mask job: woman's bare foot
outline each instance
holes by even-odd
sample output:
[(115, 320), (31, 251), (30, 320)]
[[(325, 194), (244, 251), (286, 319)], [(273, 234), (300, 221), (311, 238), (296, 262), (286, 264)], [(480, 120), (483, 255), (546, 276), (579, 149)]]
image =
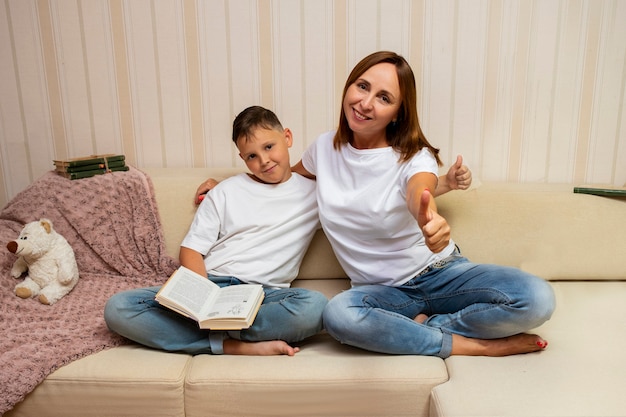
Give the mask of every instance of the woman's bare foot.
[(283, 355), (294, 356), (300, 349), (297, 347), (293, 347), (281, 340), (266, 341), (258, 342), (245, 342), (234, 339), (226, 339), (223, 343), (224, 354), (243, 355), (272, 356), (270, 355)]
[(547, 347), (548, 342), (537, 335), (522, 333), (508, 337), (497, 339), (473, 339), (453, 334), (452, 337), (452, 355), (487, 356), (504, 356), (541, 351)]

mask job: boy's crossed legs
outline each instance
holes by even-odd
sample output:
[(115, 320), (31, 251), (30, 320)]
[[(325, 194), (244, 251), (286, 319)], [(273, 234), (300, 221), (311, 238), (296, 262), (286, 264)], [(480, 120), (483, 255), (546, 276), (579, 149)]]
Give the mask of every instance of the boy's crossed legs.
[(125, 291), (113, 295), (106, 304), (104, 314), (107, 325), (113, 331), (133, 341), (152, 348), (164, 350), (198, 354), (285, 355), (293, 356), (300, 348), (290, 346), (289, 343), (297, 342), (315, 334), (322, 329), (322, 312), (327, 302), (327, 298), (318, 292), (297, 288), (275, 289), (265, 289), (266, 297), (251, 328), (238, 331), (209, 331), (199, 328), (196, 322), (166, 308), (161, 306), (154, 298), (160, 286)]

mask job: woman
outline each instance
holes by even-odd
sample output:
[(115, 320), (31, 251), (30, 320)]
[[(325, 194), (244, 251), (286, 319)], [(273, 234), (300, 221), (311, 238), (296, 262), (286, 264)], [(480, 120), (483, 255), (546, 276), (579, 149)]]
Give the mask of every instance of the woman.
[[(323, 134), (306, 151), (293, 171), (317, 180), (317, 198), (322, 226), (340, 263), (352, 281), (352, 288), (334, 297), (324, 309), (324, 324), (328, 332), (340, 342), (382, 353), (434, 355), (444, 358), (454, 354), (500, 356), (542, 350), (548, 342), (537, 335), (523, 333), (549, 319), (556, 303), (552, 289), (544, 280), (513, 268), (472, 263), (462, 256), (450, 236), (450, 227), (439, 213), (429, 189), (439, 194), (457, 186), (438, 184), (439, 151), (429, 143), (420, 129), (416, 108), (416, 92), (414, 75), (406, 60), (395, 53), (382, 51), (365, 57), (352, 71), (344, 87), (338, 131)], [(447, 181), (453, 181), (454, 175), (448, 175)]]

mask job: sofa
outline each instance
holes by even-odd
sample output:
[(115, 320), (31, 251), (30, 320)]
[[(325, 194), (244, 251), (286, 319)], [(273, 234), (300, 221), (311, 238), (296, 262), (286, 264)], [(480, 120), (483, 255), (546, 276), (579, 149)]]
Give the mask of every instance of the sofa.
[[(233, 416), (429, 416), (433, 417), (506, 416), (626, 416), (626, 396), (623, 392), (626, 374), (626, 199), (593, 196), (572, 193), (572, 185), (520, 184), (481, 184), (477, 179), (470, 190), (453, 192), (437, 198), (439, 209), (452, 226), (452, 236), (466, 256), (474, 261), (515, 266), (550, 280), (557, 296), (557, 308), (551, 320), (535, 330), (550, 342), (548, 348), (542, 352), (498, 358), (454, 356), (444, 360), (434, 357), (381, 355), (342, 345), (323, 332), (299, 344), (301, 351), (294, 356), (263, 357), (202, 355), (195, 356), (157, 351), (130, 343), (81, 358), (53, 372), (5, 416), (69, 417), (108, 416), (226, 417)], [(207, 177), (224, 178), (243, 169), (144, 168), (152, 180), (169, 255), (177, 257), (178, 247), (194, 214), (193, 194), (199, 183)], [(318, 290), (330, 297), (350, 286), (347, 277), (337, 262), (322, 231), (316, 233), (294, 285)]]

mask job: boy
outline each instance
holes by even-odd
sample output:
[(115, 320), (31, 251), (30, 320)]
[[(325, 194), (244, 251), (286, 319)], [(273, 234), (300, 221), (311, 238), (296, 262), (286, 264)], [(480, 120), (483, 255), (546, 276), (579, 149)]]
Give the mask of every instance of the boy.
[(284, 354), (292, 356), (300, 349), (289, 344), (313, 335), (322, 329), (322, 313), (328, 300), (321, 293), (301, 288), (288, 288), (296, 275), (307, 248), (319, 224), (314, 182), (291, 172), (288, 148), (292, 146), (292, 132), (283, 128), (275, 113), (258, 106), (244, 109), (234, 120), (232, 138), (250, 172), (226, 179), (214, 188), (200, 205), (188, 233), (181, 244), (180, 261), (182, 265), (210, 279), (221, 286), (255, 283), (264, 285), (265, 298), (252, 327), (239, 331), (209, 331), (199, 329), (196, 323), (159, 305), (154, 299), (159, 287), (132, 290), (113, 295), (105, 307), (105, 319), (110, 329), (136, 342), (158, 349), (191, 353), (266, 355)]

